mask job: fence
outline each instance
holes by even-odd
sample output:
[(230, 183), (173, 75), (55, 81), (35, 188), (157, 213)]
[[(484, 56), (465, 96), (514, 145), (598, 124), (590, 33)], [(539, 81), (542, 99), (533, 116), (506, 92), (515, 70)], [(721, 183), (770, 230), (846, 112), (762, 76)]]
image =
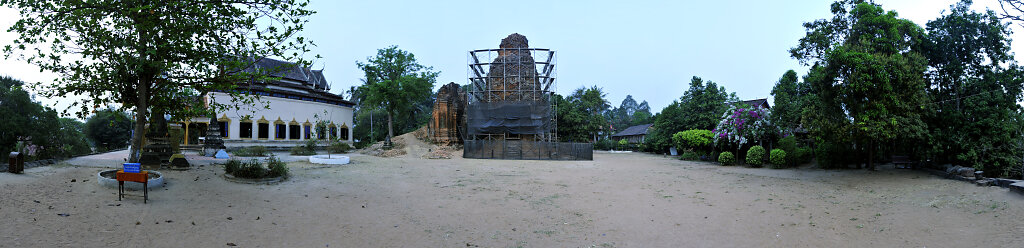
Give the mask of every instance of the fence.
[(585, 143), (552, 142), (536, 141), (511, 140), (466, 140), (464, 144), (464, 158), (490, 159), (528, 160), (593, 160), (593, 144)]

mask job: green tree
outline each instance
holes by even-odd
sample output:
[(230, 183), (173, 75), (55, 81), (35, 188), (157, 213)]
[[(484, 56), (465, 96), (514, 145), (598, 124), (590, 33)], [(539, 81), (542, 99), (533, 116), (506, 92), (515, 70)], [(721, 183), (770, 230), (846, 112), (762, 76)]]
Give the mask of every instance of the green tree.
[(394, 135), (394, 115), (416, 110), (413, 106), (424, 101), (429, 101), (438, 72), (433, 72), (431, 67), (427, 67), (419, 64), (412, 53), (401, 50), (395, 45), (384, 49), (379, 49), (376, 57), (368, 57), (366, 62), (355, 62), (365, 73), (364, 85), (360, 86), (359, 102), (366, 107), (383, 109), (387, 114), (387, 121), (388, 125), (386, 142), (390, 145), (390, 140)]
[(807, 36), (801, 38), (798, 46), (790, 50), (792, 56), (805, 65), (814, 65), (811, 86), (825, 106), (838, 107), (838, 113), (829, 113), (839, 117), (840, 132), (849, 132), (855, 140), (865, 144), (858, 147), (866, 148), (869, 168), (874, 169), (874, 152), (880, 144), (890, 144), (897, 140), (918, 139), (923, 138), (925, 126), (921, 119), (920, 106), (926, 102), (924, 77), (927, 61), (920, 53), (925, 34), (922, 28), (908, 20), (899, 18), (896, 12), (883, 10), (879, 5), (859, 0), (843, 0), (832, 4), (832, 12), (834, 16), (831, 20), (820, 20), (803, 24), (808, 31)]
[(695, 129), (712, 130), (720, 120), (721, 115), (729, 108), (728, 102), (734, 102), (739, 100), (734, 93), (727, 93), (726, 89), (711, 81), (706, 82), (695, 75), (691, 80), (689, 89), (684, 94), (679, 101), (674, 101), (657, 115), (652, 118), (654, 123), (646, 138), (650, 150), (654, 152), (663, 153), (668, 151), (669, 147), (673, 146), (672, 135), (685, 130)]
[(557, 117), (557, 134), (563, 140), (575, 142), (596, 142), (598, 138), (598, 133), (604, 130), (608, 130), (608, 124), (606, 118), (602, 113), (606, 112), (610, 105), (604, 97), (606, 96), (602, 89), (596, 86), (589, 87), (591, 88), (582, 87), (578, 88), (568, 97), (563, 97), (556, 94), (554, 98), (556, 105)]
[(102, 147), (108, 150), (126, 147), (127, 143), (131, 139), (132, 124), (127, 114), (123, 112), (113, 109), (104, 109), (98, 111), (92, 116), (88, 118), (85, 124), (85, 134), (89, 139), (93, 141), (96, 147)]
[(34, 101), (30, 95), (22, 88), (25, 82), (4, 76), (0, 76), (0, 123), (4, 123), (4, 127), (0, 129), (0, 152), (6, 152), (15, 151), (16, 144), (20, 141), (24, 144), (39, 147), (34, 157), (42, 159), (61, 157), (68, 157), (83, 154), (90, 152), (89, 148), (81, 132), (81, 123), (67, 118), (58, 118), (57, 112)]
[(806, 95), (806, 85), (802, 84), (798, 81), (797, 73), (792, 70), (787, 70), (776, 84), (771, 93), (774, 99), (774, 105), (772, 109), (772, 123), (784, 130), (791, 132), (800, 126), (801, 117), (804, 106), (804, 99)]
[(729, 94), (723, 86), (719, 86), (711, 80), (705, 82), (699, 77), (694, 76), (691, 80), (690, 87), (680, 99), (680, 110), (683, 113), (681, 125), (686, 129), (678, 130), (673, 130), (673, 133), (689, 129), (699, 129), (710, 130), (714, 128), (720, 120), (721, 114), (725, 112), (729, 107), (728, 103), (739, 101), (734, 92)]
[[(7, 30), (19, 35), (4, 48), (7, 57), (17, 54), (31, 64), (59, 75), (55, 82), (36, 85), (43, 96), (88, 95), (88, 99), (72, 105), (81, 108), (77, 113), (81, 119), (93, 109), (116, 103), (123, 110), (134, 110), (135, 123), (134, 134), (144, 133), (150, 108), (158, 112), (165, 111), (175, 116), (198, 116), (207, 110), (201, 107), (192, 107), (195, 97), (214, 90), (227, 92), (244, 105), (252, 105), (256, 99), (234, 89), (240, 83), (270, 79), (266, 71), (282, 68), (255, 68), (250, 65), (257, 60), (271, 56), (306, 64), (300, 57), (312, 43), (298, 35), (312, 11), (306, 9), (309, 0), (235, 0), (213, 1), (159, 0), (124, 1), (120, 0), (64, 1), (5, 0), (1, 5), (19, 10), (20, 19)], [(138, 161), (143, 135), (134, 135), (132, 141), (131, 161)], [(223, 109), (229, 106), (215, 104), (214, 109)]]
[(927, 23), (928, 39), (925, 53), (929, 60), (930, 68), (927, 75), (930, 82), (928, 93), (933, 103), (926, 105), (928, 111), (927, 120), (931, 134), (930, 152), (937, 162), (971, 166), (984, 171), (990, 176), (1007, 176), (1011, 173), (1018, 174), (1018, 170), (1008, 170), (1013, 166), (1019, 166), (1021, 162), (1020, 143), (1021, 107), (1017, 103), (1022, 100), (1022, 84), (1020, 69), (1013, 64), (1014, 60), (1010, 50), (1009, 27), (1000, 20), (993, 11), (978, 13), (970, 10), (970, 0), (954, 4), (946, 15)]

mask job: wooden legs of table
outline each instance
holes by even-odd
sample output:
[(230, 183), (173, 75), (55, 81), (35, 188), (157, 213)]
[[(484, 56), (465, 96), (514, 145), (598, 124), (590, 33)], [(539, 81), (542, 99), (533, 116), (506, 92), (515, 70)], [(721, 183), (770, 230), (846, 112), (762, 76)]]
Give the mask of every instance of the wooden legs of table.
[[(118, 201), (121, 201), (124, 194), (124, 181), (118, 181)], [(148, 182), (143, 182), (144, 188), (144, 203), (145, 205), (148, 201)]]

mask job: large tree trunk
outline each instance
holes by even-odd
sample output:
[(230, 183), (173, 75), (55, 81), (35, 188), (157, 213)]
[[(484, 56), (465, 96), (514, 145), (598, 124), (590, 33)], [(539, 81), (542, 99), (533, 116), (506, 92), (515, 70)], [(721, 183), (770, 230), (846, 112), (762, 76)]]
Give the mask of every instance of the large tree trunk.
[(135, 163), (139, 162), (141, 155), (141, 149), (143, 144), (145, 128), (147, 121), (146, 114), (147, 116), (149, 83), (142, 80), (140, 80), (137, 107), (136, 105), (135, 125), (131, 143), (131, 148), (129, 152), (129, 161)]
[(392, 142), (393, 134), (393, 115), (391, 111), (388, 111), (387, 114), (388, 119), (387, 123), (388, 127), (388, 135), (385, 140), (385, 145), (387, 146), (391, 146)]
[(867, 148), (868, 150), (868, 166), (869, 170), (874, 171), (876, 170), (875, 165), (873, 162), (874, 156), (874, 140), (870, 140)]

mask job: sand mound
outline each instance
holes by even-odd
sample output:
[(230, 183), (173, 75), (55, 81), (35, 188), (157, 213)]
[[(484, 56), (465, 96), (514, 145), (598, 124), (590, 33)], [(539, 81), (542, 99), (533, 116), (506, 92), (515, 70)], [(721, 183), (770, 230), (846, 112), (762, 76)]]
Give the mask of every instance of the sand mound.
[(440, 146), (429, 143), (429, 137), (426, 125), (414, 131), (394, 137), (392, 140), (393, 144), (393, 148), (389, 150), (383, 148), (383, 140), (359, 151), (360, 153), (370, 155), (381, 157), (401, 157), (405, 156), (434, 159), (450, 159), (461, 150), (461, 147), (453, 146)]

